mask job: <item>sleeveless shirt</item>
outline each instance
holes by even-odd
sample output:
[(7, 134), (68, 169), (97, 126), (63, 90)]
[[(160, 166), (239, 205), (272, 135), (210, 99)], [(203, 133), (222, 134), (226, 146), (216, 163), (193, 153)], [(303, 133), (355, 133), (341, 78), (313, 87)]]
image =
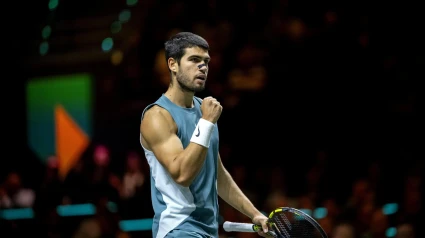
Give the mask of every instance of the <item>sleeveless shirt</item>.
[[(190, 186), (186, 187), (180, 185), (175, 182), (167, 171), (159, 162), (152, 151), (148, 150), (142, 146), (150, 169), (151, 198), (154, 214), (152, 229), (153, 238), (164, 238), (171, 230), (184, 230), (198, 233), (203, 236), (208, 237), (218, 237), (218, 223), (219, 211), (217, 187), (217, 169), (219, 145), (219, 137), (217, 124), (215, 124), (205, 161), (199, 173)], [(153, 106), (157, 105), (165, 109), (170, 113), (178, 128), (177, 135), (180, 139), (184, 148), (188, 146), (193, 133), (198, 122), (202, 115), (200, 107), (202, 100), (198, 97), (194, 97), (194, 107), (190, 108), (184, 108), (177, 105), (172, 102), (163, 94), (157, 101), (149, 105), (143, 110), (142, 119), (146, 111)]]

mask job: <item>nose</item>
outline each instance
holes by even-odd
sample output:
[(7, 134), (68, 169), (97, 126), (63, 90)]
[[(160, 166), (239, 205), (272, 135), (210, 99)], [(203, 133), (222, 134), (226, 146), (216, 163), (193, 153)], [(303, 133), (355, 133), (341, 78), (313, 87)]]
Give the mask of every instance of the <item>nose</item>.
[(204, 67), (205, 66), (207, 65), (205, 63), (201, 63), (203, 64), (198, 65), (199, 70), (200, 69)]
[(199, 65), (198, 64), (198, 68), (203, 74), (207, 74), (206, 73), (208, 69), (208, 68), (207, 64), (203, 63)]
[(198, 65), (198, 69), (204, 74), (206, 74), (208, 70), (208, 65), (205, 63), (201, 63), (203, 64)]

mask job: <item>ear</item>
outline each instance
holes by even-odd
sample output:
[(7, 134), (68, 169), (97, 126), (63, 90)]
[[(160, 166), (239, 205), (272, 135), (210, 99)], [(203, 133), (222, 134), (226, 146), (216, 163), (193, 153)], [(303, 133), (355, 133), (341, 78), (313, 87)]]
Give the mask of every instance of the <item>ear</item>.
[(169, 58), (168, 61), (168, 67), (172, 72), (176, 73), (178, 69), (177, 61), (173, 58)]

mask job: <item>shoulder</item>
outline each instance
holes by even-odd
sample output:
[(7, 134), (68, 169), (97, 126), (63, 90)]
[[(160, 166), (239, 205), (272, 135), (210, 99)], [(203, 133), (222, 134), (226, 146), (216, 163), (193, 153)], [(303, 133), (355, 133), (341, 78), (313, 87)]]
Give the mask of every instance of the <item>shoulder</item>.
[(173, 119), (169, 111), (162, 107), (158, 105), (153, 105), (153, 106), (147, 109), (144, 113), (144, 115), (141, 122), (141, 129), (145, 126), (155, 128), (167, 127), (172, 126), (175, 124)]
[(163, 120), (167, 120), (171, 118), (171, 114), (168, 111), (168, 110), (158, 105), (153, 105), (145, 111), (142, 119), (142, 123), (143, 121), (147, 121), (154, 120), (152, 121)]
[(164, 108), (160, 106), (155, 104), (146, 109), (144, 113), (144, 118), (149, 117), (155, 116), (159, 116), (163, 115), (167, 113), (169, 114), (167, 110)]
[(170, 113), (164, 108), (158, 105), (154, 105), (146, 110), (140, 124), (140, 139), (143, 146), (149, 150), (153, 150), (151, 146), (156, 144), (161, 143), (166, 140), (173, 134), (177, 133), (177, 127)]

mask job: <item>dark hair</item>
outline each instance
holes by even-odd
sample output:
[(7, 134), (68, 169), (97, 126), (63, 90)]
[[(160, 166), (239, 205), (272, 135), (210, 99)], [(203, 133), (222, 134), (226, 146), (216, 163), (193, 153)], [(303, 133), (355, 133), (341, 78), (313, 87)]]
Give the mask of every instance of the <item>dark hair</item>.
[(166, 62), (171, 57), (175, 59), (179, 64), (181, 62), (180, 61), (185, 52), (186, 47), (187, 48), (196, 47), (194, 46), (200, 47), (206, 50), (209, 50), (209, 45), (207, 41), (203, 38), (200, 36), (190, 32), (180, 32), (173, 36), (167, 41), (165, 43), (165, 52)]

